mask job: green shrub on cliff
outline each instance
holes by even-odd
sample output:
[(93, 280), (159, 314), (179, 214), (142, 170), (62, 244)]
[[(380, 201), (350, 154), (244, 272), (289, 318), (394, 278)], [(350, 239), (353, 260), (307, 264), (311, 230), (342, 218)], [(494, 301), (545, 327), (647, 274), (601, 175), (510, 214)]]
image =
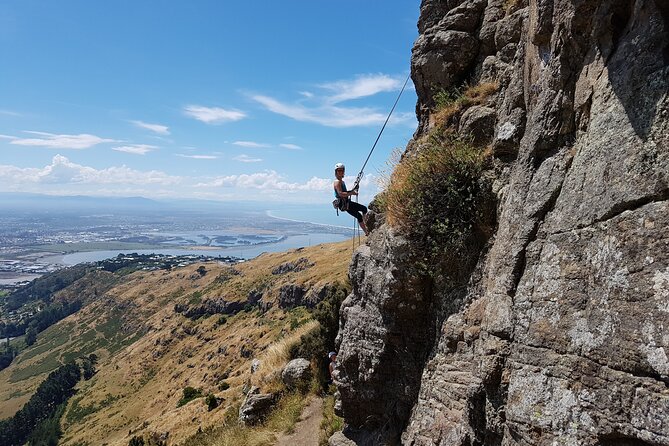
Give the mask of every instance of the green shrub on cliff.
[(347, 286), (336, 283), (329, 289), (326, 297), (317, 305), (312, 314), (313, 318), (319, 322), (319, 326), (301, 337), (300, 343), (291, 348), (290, 355), (292, 359), (302, 357), (313, 361), (316, 365), (317, 374), (316, 378), (324, 385), (327, 380), (327, 368), (329, 361), (327, 356), (328, 352), (334, 350), (335, 346), (335, 339), (339, 326), (339, 311), (341, 304), (348, 294), (350, 290)]
[(473, 238), (477, 232), (484, 231), (489, 224), (486, 210), (491, 202), (489, 188), (481, 178), (490, 156), (484, 150), (474, 147), (465, 140), (445, 132), (431, 136), (416, 154), (408, 156), (395, 168), (384, 196), (387, 222), (399, 230), (411, 241), (418, 268), (428, 274), (435, 271), (435, 265), (455, 260), (467, 255)]

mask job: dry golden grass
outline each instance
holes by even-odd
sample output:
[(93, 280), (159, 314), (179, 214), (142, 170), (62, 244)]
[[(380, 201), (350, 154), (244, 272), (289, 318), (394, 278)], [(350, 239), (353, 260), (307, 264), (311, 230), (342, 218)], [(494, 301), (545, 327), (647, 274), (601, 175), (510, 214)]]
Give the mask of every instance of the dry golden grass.
[[(208, 272), (203, 276), (197, 273), (198, 264), (169, 271), (138, 272), (125, 276), (122, 283), (106, 292), (103, 298), (44, 332), (33, 347), (21, 354), (28, 359), (18, 361), (0, 373), (0, 413), (10, 417), (28, 399), (37, 386), (53, 368), (43, 367), (46, 357), (64, 358), (69, 352), (80, 351), (92, 342), (84, 334), (92, 330), (101, 330), (112, 313), (117, 315), (116, 323), (121, 332), (130, 336), (137, 332), (137, 339), (129, 345), (102, 345), (94, 351), (100, 357), (97, 374), (89, 381), (81, 383), (76, 398), (78, 407), (90, 409), (78, 418), (69, 412), (74, 404), (72, 399), (64, 417), (64, 436), (60, 444), (102, 444), (126, 446), (132, 436), (169, 432), (170, 444), (177, 444), (194, 434), (198, 429), (225, 424), (227, 411), (238, 407), (243, 397), (242, 388), (255, 379), (267, 388), (277, 384), (271, 378), (287, 360), (286, 352), (312, 325), (306, 312), (286, 312), (274, 306), (268, 313), (244, 312), (229, 317), (224, 325), (217, 324), (219, 315), (192, 321), (174, 311), (174, 303), (185, 302), (198, 291), (203, 299), (220, 296), (230, 299), (246, 299), (248, 291), (258, 284), (266, 283), (265, 297), (276, 300), (280, 286), (290, 283), (317, 288), (327, 283), (346, 280), (351, 254), (350, 241), (261, 256), (235, 266), (240, 273), (224, 283), (215, 280), (231, 268), (215, 262), (204, 264)], [(209, 413), (202, 397), (176, 408), (185, 386), (197, 387), (205, 395), (212, 393), (222, 400), (220, 407)], [(293, 262), (305, 256), (314, 265), (302, 271), (273, 276), (270, 271), (284, 262)], [(251, 375), (251, 360), (258, 357), (264, 363), (256, 374)], [(17, 373), (27, 373), (32, 369), (34, 374), (15, 382), (9, 380)], [(226, 390), (218, 390), (222, 380), (231, 386)], [(242, 354), (243, 348), (253, 352), (247, 357)], [(255, 444), (263, 444), (259, 434)], [(293, 323), (299, 315), (300, 325)]]
[(275, 444), (278, 435), (282, 433), (290, 433), (299, 419), (307, 399), (304, 395), (297, 393), (290, 393), (283, 397), (275, 410), (271, 412), (266, 420), (258, 425), (249, 427), (240, 425), (235, 420), (231, 419), (224, 425), (210, 428), (189, 438), (180, 445), (183, 446), (269, 446)]
[(268, 346), (259, 357), (260, 363), (260, 367), (258, 371), (252, 375), (251, 381), (252, 385), (258, 386), (264, 392), (276, 392), (283, 389), (280, 373), (283, 368), (290, 360), (290, 348), (299, 343), (302, 336), (319, 326), (318, 321), (313, 320), (303, 325), (302, 325), (286, 336)]
[(447, 126), (453, 117), (460, 114), (465, 109), (471, 106), (481, 104), (492, 94), (496, 92), (499, 87), (498, 82), (488, 82), (466, 87), (464, 91), (460, 94), (455, 95), (453, 99), (441, 101), (430, 117), (430, 121), (433, 125), (430, 127), (440, 127)]

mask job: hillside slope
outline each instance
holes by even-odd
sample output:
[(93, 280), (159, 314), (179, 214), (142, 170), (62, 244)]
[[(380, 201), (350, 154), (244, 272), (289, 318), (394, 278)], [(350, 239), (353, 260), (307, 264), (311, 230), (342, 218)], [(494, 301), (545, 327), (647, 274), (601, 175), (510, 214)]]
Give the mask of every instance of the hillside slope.
[[(41, 333), (36, 343), (21, 354), (10, 367), (0, 372), (0, 409), (3, 417), (10, 416), (23, 405), (48, 373), (69, 359), (94, 353), (98, 356), (97, 374), (90, 381), (83, 381), (68, 405), (62, 420), (64, 434), (60, 444), (71, 445), (96, 444), (127, 445), (131, 437), (149, 434), (169, 439), (172, 445), (209, 426), (222, 423), (228, 408), (237, 406), (243, 397), (242, 388), (249, 384), (270, 387), (278, 364), (272, 362), (272, 346), (278, 343), (295, 342), (315, 326), (304, 306), (315, 305), (331, 284), (347, 282), (346, 271), (350, 258), (350, 241), (266, 255), (233, 266), (217, 263), (196, 264), (170, 270), (134, 272), (79, 311)], [(183, 389), (189, 386), (200, 389), (204, 395), (214, 393), (222, 404), (210, 413), (201, 398), (177, 408)], [(261, 372), (251, 377), (251, 361), (260, 359)]]
[(669, 11), (666, 0), (511, 1), (495, 0), (423, 0), (412, 60), (412, 75), (418, 94), (419, 128), (391, 179), (388, 195), (378, 200), (388, 223), (373, 231), (366, 245), (356, 251), (351, 268), (353, 293), (343, 303), (339, 337), (340, 348), (336, 381), (347, 429), (331, 438), (331, 444), (482, 445), (669, 445), (669, 363), (667, 359), (669, 316)]

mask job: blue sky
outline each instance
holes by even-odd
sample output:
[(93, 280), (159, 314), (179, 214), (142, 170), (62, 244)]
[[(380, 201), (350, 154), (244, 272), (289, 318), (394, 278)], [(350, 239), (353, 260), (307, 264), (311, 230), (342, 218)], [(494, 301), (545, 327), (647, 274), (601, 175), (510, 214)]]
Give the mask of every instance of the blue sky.
[[(348, 175), (355, 177), (409, 72), (411, 47), (416, 37), (419, 0), (365, 1), (147, 1), (3, 0), (0, 11), (0, 191), (169, 198), (317, 202), (330, 199), (333, 163), (346, 162)], [(368, 165), (361, 199), (366, 202), (376, 191), (376, 180), (394, 148), (403, 148), (416, 128), (414, 90), (410, 82)]]

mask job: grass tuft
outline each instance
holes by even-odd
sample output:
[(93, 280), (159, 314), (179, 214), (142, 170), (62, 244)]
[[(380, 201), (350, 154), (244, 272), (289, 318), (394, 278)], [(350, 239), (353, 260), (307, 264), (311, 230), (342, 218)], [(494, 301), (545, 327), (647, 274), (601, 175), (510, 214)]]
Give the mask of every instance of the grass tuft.
[(498, 90), (499, 84), (495, 82), (488, 82), (470, 86), (466, 86), (462, 89), (457, 87), (449, 90), (441, 89), (434, 93), (433, 98), (435, 105), (431, 119), (437, 126), (448, 126), (453, 118), (469, 107), (482, 104), (487, 98)]

